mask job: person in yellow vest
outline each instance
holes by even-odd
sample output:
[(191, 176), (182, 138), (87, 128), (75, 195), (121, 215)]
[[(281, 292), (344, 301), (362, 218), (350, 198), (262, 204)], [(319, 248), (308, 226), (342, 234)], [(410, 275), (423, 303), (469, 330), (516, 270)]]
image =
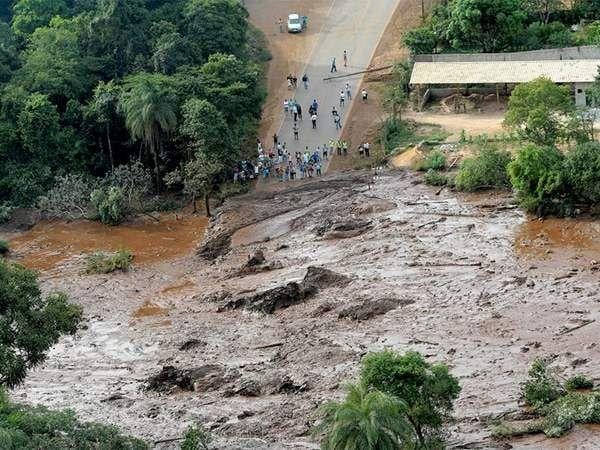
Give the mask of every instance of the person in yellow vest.
[(344, 156), (347, 156), (348, 152), (348, 144), (346, 140), (342, 141), (342, 145), (343, 153)]

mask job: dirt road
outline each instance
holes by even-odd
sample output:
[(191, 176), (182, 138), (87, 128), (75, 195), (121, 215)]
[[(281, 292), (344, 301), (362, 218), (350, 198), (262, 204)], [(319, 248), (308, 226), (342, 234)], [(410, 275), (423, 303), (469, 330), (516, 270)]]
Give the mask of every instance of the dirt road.
[[(287, 91), (286, 98), (293, 98), (302, 105), (303, 119), (299, 124), (299, 141), (294, 141), (292, 130), (293, 121), (291, 115), (283, 116), (283, 100), (279, 98), (279, 127), (276, 119), (272, 119), (271, 114), (267, 114), (267, 121), (273, 120), (273, 124), (269, 123), (269, 131), (276, 130), (290, 152), (303, 151), (307, 145), (311, 152), (317, 145), (321, 145), (338, 136), (331, 114), (333, 105), (340, 111), (343, 123), (351, 106), (347, 99), (344, 108), (339, 107), (340, 92), (348, 81), (351, 85), (352, 94), (355, 99), (362, 76), (347, 77), (331, 81), (322, 81), (331, 74), (331, 61), (335, 56), (338, 72), (332, 75), (343, 75), (363, 70), (369, 65), (373, 52), (399, 0), (330, 0), (327, 4), (320, 4), (319, 12), (323, 13), (323, 7), (327, 8), (326, 14), (315, 19), (309, 13), (309, 33), (316, 33), (300, 53), (306, 57), (304, 64), (297, 62), (292, 69), (299, 80), (305, 72), (308, 76), (310, 81), (308, 89), (304, 89), (300, 81), (297, 89)], [(319, 104), (319, 116), (317, 129), (313, 131), (308, 112), (309, 106), (315, 98)], [(291, 37), (287, 35), (283, 45), (277, 41), (281, 38), (276, 35), (271, 37), (271, 41), (276, 43), (275, 59), (286, 53), (285, 43), (289, 43)], [(253, 0), (246, 3), (253, 18), (260, 14), (258, 7), (259, 0)], [(348, 52), (348, 67), (344, 67), (343, 54), (344, 49)], [(254, 19), (261, 25), (261, 19), (264, 14)], [(267, 105), (266, 111), (272, 111), (272, 103)], [(303, 39), (301, 34), (291, 39)], [(265, 137), (267, 143), (271, 145), (270, 137)], [(286, 83), (285, 74), (280, 83)], [(307, 55), (305, 50), (312, 45)], [(286, 55), (285, 60), (294, 60)], [(270, 78), (270, 83), (278, 83)], [(300, 8), (297, 12), (305, 14)], [(272, 64), (279, 64), (276, 59)]]

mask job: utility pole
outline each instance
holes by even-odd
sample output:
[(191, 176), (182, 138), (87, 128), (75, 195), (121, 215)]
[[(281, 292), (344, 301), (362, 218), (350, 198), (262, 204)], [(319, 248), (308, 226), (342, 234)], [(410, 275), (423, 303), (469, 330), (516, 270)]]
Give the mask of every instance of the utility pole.
[(425, 0), (421, 0), (421, 11), (422, 23), (426, 22), (425, 21)]

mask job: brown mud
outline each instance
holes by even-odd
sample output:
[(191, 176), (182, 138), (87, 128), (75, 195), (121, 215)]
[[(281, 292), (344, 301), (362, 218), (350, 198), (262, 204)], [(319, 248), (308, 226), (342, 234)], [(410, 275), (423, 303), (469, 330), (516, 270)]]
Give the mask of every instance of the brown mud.
[(11, 239), (10, 244), (13, 259), (29, 268), (46, 272), (56, 268), (69, 259), (96, 251), (114, 251), (125, 248), (131, 251), (136, 265), (144, 265), (179, 256), (190, 252), (194, 247), (194, 243), (201, 239), (208, 221), (206, 218), (198, 216), (170, 214), (162, 214), (157, 221), (147, 218), (139, 218), (132, 222), (113, 227), (93, 221), (81, 220), (68, 222), (64, 221), (43, 221), (37, 224), (30, 230)]
[[(522, 253), (516, 243), (541, 232), (538, 228), (524, 234), (524, 227), (538, 227), (515, 207), (509, 193), (461, 196), (420, 185), (419, 174), (383, 170), (369, 190), (369, 172), (348, 172), (230, 199), (218, 211), (203, 241), (230, 237), (211, 261), (192, 254), (141, 266), (126, 274), (87, 276), (67, 271), (59, 278), (41, 277), (44, 291), (60, 289), (84, 307), (86, 324), (75, 336), (63, 338), (40, 368), (31, 372), (24, 385), (12, 393), (16, 400), (75, 409), (82, 418), (117, 424), (126, 431), (151, 441), (179, 437), (191, 422), (200, 421), (218, 436), (220, 448), (316, 448), (309, 434), (316, 405), (343, 394), (343, 382), (354, 379), (363, 353), (386, 348), (421, 351), (429, 360), (446, 362), (463, 388), (455, 409), (456, 421), (448, 429), (452, 443), (473, 448), (502, 448), (504, 443), (492, 440), (486, 419), (518, 409), (519, 387), (533, 358), (554, 353), (561, 375), (571, 375), (573, 360), (583, 360), (577, 371), (596, 378), (600, 368), (594, 344), (600, 332), (598, 272), (588, 263), (573, 271), (571, 261), (558, 268), (541, 266), (547, 253)], [(186, 389), (144, 390), (145, 381), (164, 372), (165, 366), (174, 373), (192, 374)], [(293, 286), (304, 286), (311, 266), (326, 268), (343, 277), (344, 283), (325, 283), (308, 295)], [(533, 435), (511, 443), (516, 448), (559, 448), (557, 441)], [(563, 441), (575, 448), (588, 448), (593, 439), (588, 427), (579, 427)], [(241, 271), (258, 251), (262, 252), (258, 271)], [(220, 368), (207, 379), (206, 368)], [(554, 256), (560, 259), (560, 238), (556, 248)]]

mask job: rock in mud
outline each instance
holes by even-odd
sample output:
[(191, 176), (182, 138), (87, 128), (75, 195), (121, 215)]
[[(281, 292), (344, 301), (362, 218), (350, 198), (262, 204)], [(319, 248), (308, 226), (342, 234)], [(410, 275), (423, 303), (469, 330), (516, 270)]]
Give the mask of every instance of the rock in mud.
[(256, 397), (260, 396), (262, 391), (261, 386), (257, 380), (253, 379), (243, 379), (236, 388), (228, 390), (225, 394), (226, 396), (230, 397), (235, 395), (239, 395), (245, 397)]
[(338, 314), (338, 319), (348, 319), (358, 321), (368, 320), (374, 317), (385, 314), (390, 311), (395, 309), (400, 306), (404, 306), (414, 303), (414, 300), (408, 299), (386, 298), (376, 300), (365, 300), (360, 304), (347, 307)]
[(342, 287), (348, 284), (351, 280), (345, 276), (321, 267), (310, 266), (302, 282), (290, 282), (283, 286), (280, 286), (248, 296), (239, 296), (229, 300), (225, 304), (218, 308), (219, 313), (225, 310), (244, 308), (251, 311), (262, 312), (266, 314), (272, 314), (279, 309), (283, 309), (296, 304), (301, 303), (313, 296), (321, 289), (332, 287)]
[(156, 375), (149, 377), (146, 384), (146, 389), (159, 392), (165, 392), (169, 393), (178, 388), (189, 391), (205, 392), (215, 390), (232, 381), (239, 377), (239, 373), (233, 370), (229, 370), (224, 366), (216, 364), (210, 364), (190, 369), (180, 369), (173, 366), (164, 366), (161, 371)]
[(349, 220), (347, 221), (337, 222), (332, 225), (329, 231), (325, 232), (323, 236), (324, 239), (345, 239), (355, 237), (365, 233), (372, 228), (371, 222), (367, 220)]
[(182, 343), (179, 348), (180, 351), (186, 351), (200, 347), (205, 347), (206, 343), (197, 339), (191, 339)]
[(250, 256), (248, 260), (237, 273), (236, 276), (269, 271), (283, 268), (283, 264), (279, 261), (275, 261), (267, 262), (266, 258), (264, 254), (263, 250), (259, 249), (254, 254)]
[(232, 233), (226, 232), (213, 237), (208, 236), (198, 249), (197, 254), (202, 258), (206, 260), (212, 261), (223, 255), (227, 254), (230, 249)]
[(360, 215), (366, 215), (380, 213), (388, 211), (396, 208), (397, 207), (396, 203), (388, 200), (377, 198), (367, 198), (362, 201), (354, 206), (351, 211), (355, 214)]
[(255, 251), (255, 253), (251, 256), (250, 256), (245, 266), (246, 267), (251, 268), (249, 267), (254, 267), (262, 265), (266, 262), (266, 259), (264, 253), (262, 249), (259, 249)]

